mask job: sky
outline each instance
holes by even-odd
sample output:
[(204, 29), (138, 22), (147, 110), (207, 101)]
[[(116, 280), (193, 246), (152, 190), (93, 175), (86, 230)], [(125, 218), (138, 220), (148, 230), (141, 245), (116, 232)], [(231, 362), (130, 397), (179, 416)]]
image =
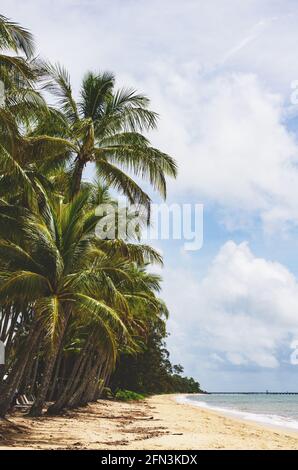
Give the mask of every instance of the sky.
[[(198, 379), (204, 389), (211, 391), (298, 391), (298, 365), (292, 364), (293, 342), (298, 342), (298, 204), (298, 55), (298, 4), (295, 0), (150, 0), (1, 0), (1, 13), (19, 22), (35, 34), (39, 55), (51, 61), (63, 63), (71, 74), (74, 91), (78, 92), (83, 75), (88, 70), (111, 70), (116, 74), (118, 87), (131, 86), (151, 97), (151, 107), (160, 114), (159, 129), (150, 135), (152, 143), (175, 158), (180, 169), (177, 181), (168, 183), (168, 203), (204, 204), (204, 243), (199, 251), (185, 251), (181, 241), (155, 241), (154, 245), (164, 254), (163, 294), (170, 311), (168, 344), (173, 362), (183, 364), (186, 373)], [(85, 177), (93, 177), (90, 168)]]

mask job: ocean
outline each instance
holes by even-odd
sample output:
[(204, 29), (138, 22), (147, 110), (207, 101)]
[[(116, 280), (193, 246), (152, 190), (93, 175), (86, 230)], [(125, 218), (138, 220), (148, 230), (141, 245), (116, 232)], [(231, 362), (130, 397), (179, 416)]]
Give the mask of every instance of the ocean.
[(200, 394), (179, 396), (177, 399), (180, 403), (188, 403), (197, 406), (220, 412), (233, 417), (256, 422), (261, 424), (291, 429), (298, 431), (298, 395), (269, 394)]

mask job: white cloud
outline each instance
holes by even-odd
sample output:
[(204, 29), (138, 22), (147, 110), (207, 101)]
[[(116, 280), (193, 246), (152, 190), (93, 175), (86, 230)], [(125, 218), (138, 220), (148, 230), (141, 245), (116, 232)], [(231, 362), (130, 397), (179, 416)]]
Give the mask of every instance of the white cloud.
[(184, 194), (190, 191), (194, 198), (214, 203), (223, 209), (227, 226), (234, 227), (248, 223), (255, 216), (260, 217), (267, 228), (298, 221), (298, 212), (296, 208), (298, 181), (296, 166), (298, 153), (297, 144), (282, 121), (291, 92), (290, 83), (298, 77), (298, 65), (295, 46), (298, 40), (297, 21), (298, 10), (296, 1), (276, 2), (272, 0), (259, 1), (215, 0), (191, 0), (139, 1), (51, 0), (39, 1), (2, 0), (3, 13), (21, 22), (36, 34), (40, 53), (53, 61), (60, 60), (70, 71), (77, 91), (83, 73), (88, 69), (113, 69), (119, 79), (119, 84), (134, 85), (152, 98), (153, 107), (161, 113), (160, 131), (153, 137), (154, 141), (177, 158), (180, 170), (179, 180), (169, 196), (175, 198), (178, 186)]
[[(202, 362), (207, 352), (210, 362), (215, 367), (217, 363), (224, 361), (235, 366), (256, 366), (268, 368), (275, 368), (279, 366), (279, 356), (280, 348), (290, 348), (291, 339), (298, 337), (298, 318), (297, 314), (298, 296), (298, 281), (282, 264), (255, 257), (246, 242), (238, 244), (230, 241), (224, 244), (216, 256), (203, 279), (198, 280), (188, 271), (167, 272), (165, 291), (165, 296), (171, 312), (172, 318), (170, 325), (173, 333), (173, 342), (170, 341), (171, 347), (175, 353), (175, 357), (191, 353), (198, 363)], [(179, 278), (179, 289), (176, 288)]]
[[(286, 230), (288, 223), (298, 224), (297, 198), (298, 194), (298, 147), (294, 135), (288, 131), (283, 121), (284, 103), (280, 94), (270, 92), (254, 74), (231, 74), (212, 77), (208, 82), (200, 78), (192, 79), (189, 72), (184, 75), (172, 72), (169, 81), (159, 98), (163, 107), (161, 112), (163, 117), (159, 139), (161, 145), (178, 157), (180, 173), (178, 180), (175, 184), (175, 195), (178, 187), (182, 192), (188, 191), (205, 202), (212, 202), (224, 210), (226, 219), (234, 226), (244, 225), (252, 217), (260, 217), (266, 229)], [(175, 97), (176, 107), (172, 106)]]

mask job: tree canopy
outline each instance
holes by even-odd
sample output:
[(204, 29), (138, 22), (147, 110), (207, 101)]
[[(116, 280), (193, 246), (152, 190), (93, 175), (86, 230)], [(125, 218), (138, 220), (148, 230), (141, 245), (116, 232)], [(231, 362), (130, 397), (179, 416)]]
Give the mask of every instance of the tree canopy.
[[(107, 386), (128, 387), (150, 393), (178, 391), (199, 391), (199, 385), (191, 379), (181, 378), (181, 366), (171, 366), (165, 347), (167, 308), (159, 296), (161, 278), (148, 270), (148, 264), (162, 263), (161, 255), (151, 247), (140, 243), (138, 238), (126, 239), (117, 234), (111, 239), (97, 237), (95, 228), (104, 215), (98, 215), (97, 206), (107, 203), (116, 207), (115, 191), (125, 196), (129, 204), (137, 203), (146, 206), (148, 224), (150, 220), (150, 198), (139, 182), (143, 180), (166, 198), (166, 178), (176, 177), (177, 169), (173, 158), (150, 144), (147, 133), (157, 127), (158, 115), (150, 109), (150, 101), (145, 95), (128, 88), (116, 89), (114, 73), (88, 71), (83, 78), (79, 95), (74, 97), (69, 73), (60, 65), (53, 65), (34, 58), (34, 41), (30, 31), (0, 15), (0, 79), (4, 85), (5, 95), (0, 106), (0, 339), (6, 346), (6, 365), (0, 367), (0, 416), (4, 416), (21, 396), (25, 395), (31, 403), (30, 414), (38, 417), (45, 409), (49, 415), (96, 400)], [(95, 163), (96, 175), (93, 182), (84, 180), (84, 170), (89, 163)], [(53, 96), (53, 103), (49, 105), (49, 96)]]

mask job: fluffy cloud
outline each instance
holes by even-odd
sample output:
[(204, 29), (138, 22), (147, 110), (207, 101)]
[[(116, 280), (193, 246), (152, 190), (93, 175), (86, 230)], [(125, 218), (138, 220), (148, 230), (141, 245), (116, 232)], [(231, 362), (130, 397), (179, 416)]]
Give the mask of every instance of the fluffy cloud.
[(152, 97), (153, 107), (161, 113), (160, 131), (153, 138), (154, 142), (177, 157), (180, 170), (179, 180), (168, 194), (172, 199), (176, 198), (179, 186), (182, 198), (191, 197), (213, 203), (223, 210), (225, 223), (231, 228), (244, 224), (259, 216), (267, 228), (283, 227), (289, 223), (298, 223), (298, 212), (296, 208), (298, 182), (297, 165), (298, 148), (294, 138), (285, 125), (283, 118), (291, 91), (289, 83), (298, 78), (298, 66), (295, 47), (298, 37), (296, 25), (298, 11), (296, 1), (277, 2), (270, 0), (262, 1), (213, 0), (209, 1), (191, 0), (139, 1), (49, 0), (42, 2), (31, 0), (22, 3), (18, 0), (2, 0), (3, 13), (13, 17), (32, 29), (37, 37), (40, 53), (53, 61), (60, 60), (70, 70), (74, 83), (74, 89), (78, 89), (82, 73), (88, 69), (113, 69), (122, 84), (132, 84)]
[(161, 130), (158, 143), (178, 157), (180, 173), (178, 180), (175, 184), (175, 195), (178, 187), (182, 193), (189, 192), (195, 197), (209, 203), (214, 203), (223, 210), (226, 221), (237, 227), (251, 218), (260, 217), (266, 229), (286, 230), (288, 223), (296, 225), (298, 221), (297, 199), (298, 195), (298, 147), (295, 137), (286, 127), (283, 119), (284, 109), (284, 101), (280, 95), (269, 91), (254, 74), (225, 74), (211, 78), (208, 82), (198, 77), (194, 80), (190, 75), (194, 76), (195, 70), (183, 74), (174, 71), (158, 101), (163, 104)]
[[(197, 281), (190, 272), (167, 273), (166, 279), (165, 294), (172, 313), (171, 328), (174, 334), (172, 346), (176, 356), (192, 354), (198, 363), (208, 356), (211, 368), (219, 364), (223, 368), (223, 363), (235, 366), (252, 367), (277, 368), (280, 364), (279, 351), (283, 348), (290, 350), (290, 344), (293, 339), (298, 337), (298, 319), (297, 315), (298, 293), (298, 281), (282, 264), (255, 257), (246, 242), (238, 244), (230, 241), (224, 244), (216, 256), (203, 279)], [(179, 280), (179, 291), (175, 286), (174, 278)], [(184, 313), (182, 322), (181, 311)]]

